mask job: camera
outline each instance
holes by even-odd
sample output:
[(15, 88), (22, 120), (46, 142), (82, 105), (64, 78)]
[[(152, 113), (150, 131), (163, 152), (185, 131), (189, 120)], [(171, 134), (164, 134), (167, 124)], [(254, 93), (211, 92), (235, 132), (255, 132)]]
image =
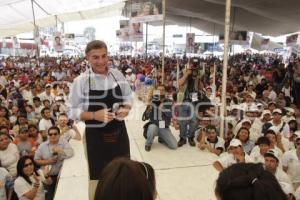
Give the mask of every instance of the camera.
[(159, 90), (154, 90), (153, 92), (152, 99), (152, 103), (156, 105), (159, 105), (161, 101), (161, 97), (160, 92)]
[(193, 77), (197, 77), (200, 73), (201, 68), (200, 67), (200, 59), (198, 58), (193, 58), (191, 63), (192, 71), (192, 75)]

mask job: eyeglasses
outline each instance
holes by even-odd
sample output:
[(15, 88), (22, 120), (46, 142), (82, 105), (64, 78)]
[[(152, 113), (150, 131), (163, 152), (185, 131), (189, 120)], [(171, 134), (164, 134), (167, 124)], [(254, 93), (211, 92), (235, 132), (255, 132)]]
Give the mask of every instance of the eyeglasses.
[(59, 134), (57, 133), (50, 133), (47, 135), (52, 136), (54, 136), (52, 135), (56, 136)]
[(32, 166), (34, 164), (31, 162), (27, 164), (24, 164), (24, 168), (30, 166)]
[(300, 145), (300, 142), (299, 142), (297, 143), (296, 144), (296, 145)]

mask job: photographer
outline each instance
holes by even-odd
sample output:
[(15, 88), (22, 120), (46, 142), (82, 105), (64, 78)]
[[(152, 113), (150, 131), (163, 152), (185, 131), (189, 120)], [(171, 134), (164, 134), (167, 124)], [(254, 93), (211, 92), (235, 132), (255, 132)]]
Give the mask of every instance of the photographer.
[(145, 144), (145, 148), (146, 152), (151, 150), (151, 146), (155, 137), (155, 136), (159, 136), (158, 141), (166, 145), (171, 149), (176, 149), (177, 147), (176, 140), (172, 133), (171, 132), (170, 128), (169, 128), (172, 116), (172, 102), (165, 97), (165, 86), (161, 85), (154, 92), (152, 97), (152, 101), (151, 105), (148, 106), (143, 116), (144, 120), (150, 119), (149, 124), (147, 128), (147, 139)]
[(179, 89), (177, 98), (177, 102), (181, 104), (178, 108), (178, 122), (180, 129), (180, 139), (178, 142), (178, 147), (183, 146), (186, 142), (187, 138), (190, 145), (195, 147), (195, 142), (194, 140), (195, 134), (198, 124), (196, 107), (197, 103), (201, 102), (205, 99), (209, 102), (208, 98), (203, 94), (205, 93), (199, 91), (201, 72), (200, 62), (199, 59), (192, 59), (192, 63), (188, 65), (187, 69), (183, 73), (182, 77), (179, 80)]
[(79, 140), (81, 140), (81, 136), (79, 131), (77, 127), (72, 123), (71, 124), (66, 113), (61, 113), (58, 117), (58, 123), (57, 127), (59, 128), (61, 133), (61, 137), (65, 139), (66, 141), (70, 141), (70, 139)]

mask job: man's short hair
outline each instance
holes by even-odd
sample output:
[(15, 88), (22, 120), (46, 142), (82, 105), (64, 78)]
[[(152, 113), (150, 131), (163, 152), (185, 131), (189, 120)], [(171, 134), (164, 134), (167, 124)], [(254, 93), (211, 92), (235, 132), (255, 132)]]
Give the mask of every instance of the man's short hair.
[(105, 48), (106, 52), (107, 50), (107, 46), (105, 42), (98, 40), (94, 40), (90, 42), (89, 42), (86, 47), (85, 52), (86, 56), (91, 50), (96, 49), (100, 49)]

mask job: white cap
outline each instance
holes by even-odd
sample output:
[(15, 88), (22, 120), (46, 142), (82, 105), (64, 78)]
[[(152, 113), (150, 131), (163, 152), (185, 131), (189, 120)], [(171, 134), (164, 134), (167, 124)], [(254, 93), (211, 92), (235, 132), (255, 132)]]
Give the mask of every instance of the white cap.
[(277, 109), (279, 108), (275, 109), (274, 109), (272, 113), (272, 114), (277, 113), (282, 114), (282, 113), (281, 109)]
[(267, 115), (265, 114), (270, 114), (271, 116), (271, 111), (269, 110), (265, 110), (262, 112), (262, 116)]
[(231, 105), (231, 111), (235, 109), (240, 110), (241, 109), (239, 105), (235, 104)]
[(129, 68), (124, 72), (129, 73), (133, 71), (131, 70), (133, 69)]
[(295, 110), (294, 109), (289, 107), (285, 107), (284, 109), (288, 112), (292, 114), (296, 113), (295, 112)]
[(289, 117), (287, 120), (288, 123), (293, 120), (296, 120), (296, 118), (292, 116), (293, 117)]
[(278, 151), (274, 149), (272, 149), (268, 150), (265, 154), (264, 157), (272, 157), (275, 158), (279, 163), (280, 159), (279, 152)]
[(63, 101), (65, 99), (61, 96), (57, 96), (56, 98), (55, 96), (55, 101)]
[(253, 82), (251, 80), (248, 84), (249, 87), (251, 85), (254, 86)]
[(243, 124), (243, 123), (247, 122), (251, 124), (252, 124), (251, 120), (246, 118), (244, 119), (239, 123)]
[(235, 147), (242, 146), (242, 144), (240, 140), (238, 139), (232, 139), (230, 142), (229, 146), (231, 147)]
[(282, 189), (286, 195), (293, 194), (294, 194), (294, 190), (293, 186), (289, 183), (285, 182), (279, 182), (280, 185)]
[(50, 84), (46, 84), (45, 88), (46, 87), (47, 88), (48, 87), (52, 87), (52, 85)]
[(246, 112), (255, 112), (259, 111), (258, 107), (255, 105), (251, 105), (250, 108), (247, 109)]
[(295, 137), (298, 139), (299, 138), (300, 140), (300, 131), (296, 131), (292, 134), (297, 136)]
[(273, 126), (272, 126), (270, 127), (269, 127), (267, 131), (270, 130), (274, 131), (276, 133), (274, 134), (278, 134), (279, 131), (277, 127)]

